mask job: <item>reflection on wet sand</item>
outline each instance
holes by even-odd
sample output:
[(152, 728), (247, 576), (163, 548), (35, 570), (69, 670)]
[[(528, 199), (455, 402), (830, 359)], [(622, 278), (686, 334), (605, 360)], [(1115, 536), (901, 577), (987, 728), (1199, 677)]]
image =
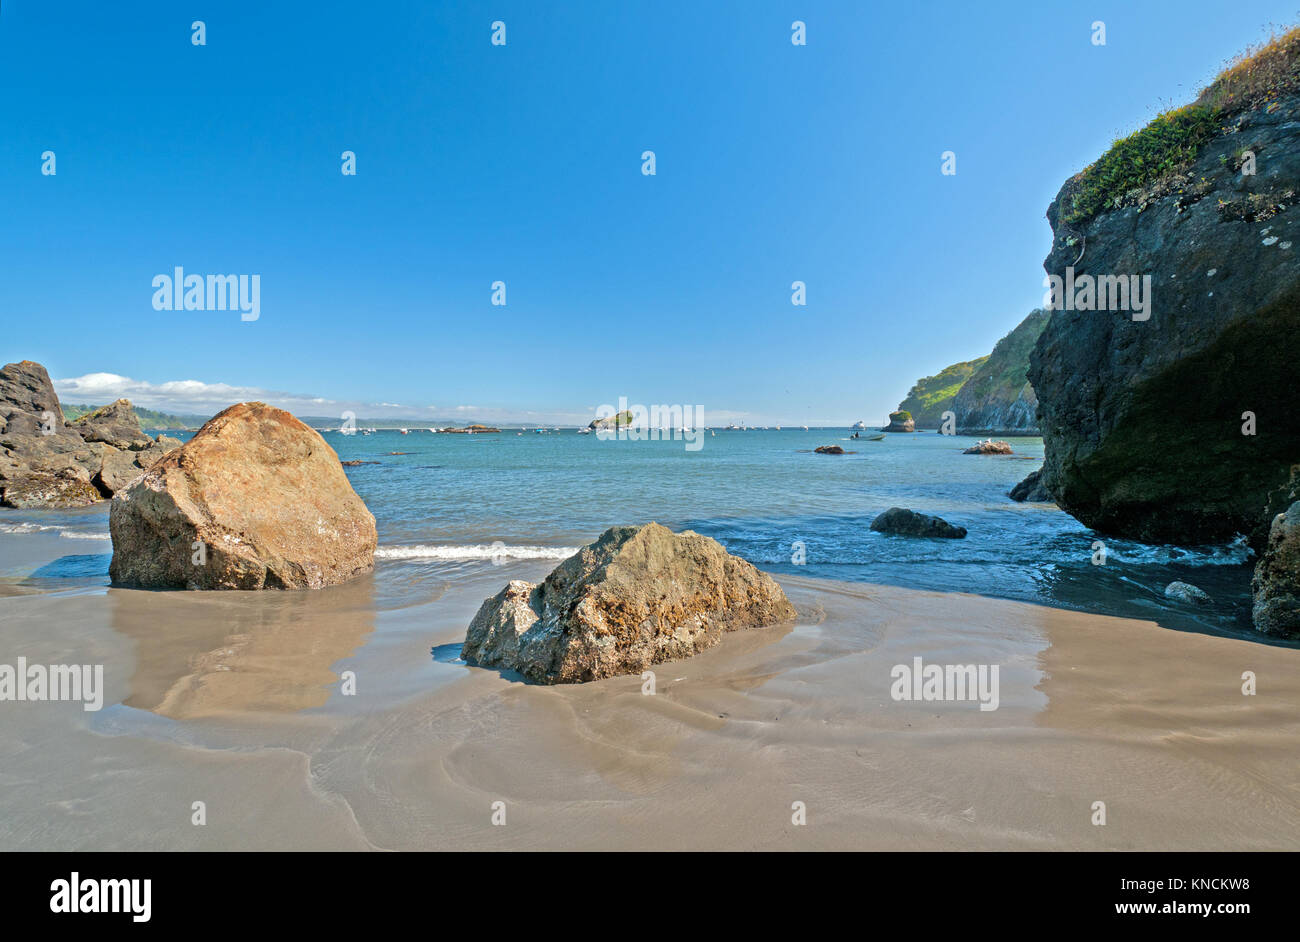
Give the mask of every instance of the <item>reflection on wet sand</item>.
[(314, 591), (281, 592), (193, 591), (157, 592), (114, 588), (108, 592), (114, 630), (136, 641), (136, 668), (125, 704), (179, 720), (234, 713), (289, 712), (322, 706), (335, 692), (341, 675), (331, 668), (354, 652), (374, 628), (373, 577), (365, 576), (340, 586)]

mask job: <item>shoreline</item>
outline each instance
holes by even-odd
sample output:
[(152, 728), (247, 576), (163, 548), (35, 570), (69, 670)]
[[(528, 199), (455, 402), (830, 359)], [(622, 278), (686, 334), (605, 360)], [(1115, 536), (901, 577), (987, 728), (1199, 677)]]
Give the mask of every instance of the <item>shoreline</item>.
[[(455, 662), (466, 625), (481, 600), (510, 578), (536, 579), (551, 568), (546, 561), (516, 561), (418, 592), (385, 590), (373, 578), (311, 593), (161, 593), (119, 589), (10, 598), (9, 648), (37, 663), (96, 659), (106, 664), (106, 709), (86, 714), (78, 704), (25, 704), (0, 738), (10, 784), (0, 831), (4, 849), (400, 849), (1300, 849), (1300, 790), (1293, 780), (1294, 744), (1300, 740), (1300, 650), (1177, 631), (1144, 622), (980, 597), (776, 575), (800, 613), (795, 625), (737, 633), (690, 659), (657, 665), (657, 694), (644, 697), (636, 675), (550, 688)], [(890, 668), (917, 655), (938, 663), (994, 662), (1002, 665), (999, 709), (985, 713), (969, 702), (898, 702), (889, 698)], [(191, 827), (188, 808), (192, 800), (208, 801), (208, 826)], [(1106, 800), (1112, 818), (1105, 828), (1088, 820), (1092, 801)], [(1259, 694), (1241, 696), (1241, 671), (1258, 672)], [(357, 696), (339, 694), (337, 674), (355, 671)], [(508, 827), (490, 826), (491, 804), (506, 801)], [(808, 827), (789, 823), (794, 800), (807, 803)]]

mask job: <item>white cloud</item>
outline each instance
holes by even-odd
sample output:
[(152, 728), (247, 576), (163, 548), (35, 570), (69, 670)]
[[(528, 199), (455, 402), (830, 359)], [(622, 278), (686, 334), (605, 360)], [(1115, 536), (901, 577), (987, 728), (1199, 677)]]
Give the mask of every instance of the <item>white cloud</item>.
[[(62, 402), (81, 405), (102, 405), (123, 397), (140, 407), (166, 412), (210, 416), (238, 402), (262, 401), (298, 415), (333, 417), (352, 410), (358, 418), (386, 418), (419, 420), (431, 424), (440, 419), (462, 423), (478, 421), (491, 424), (536, 426), (585, 425), (594, 417), (594, 410), (534, 410), (500, 407), (464, 405), (440, 409), (433, 405), (421, 407), (381, 401), (338, 400), (320, 396), (255, 387), (187, 380), (152, 383), (112, 373), (99, 372), (52, 381)], [(718, 425), (743, 418), (744, 412), (712, 412), (705, 410), (709, 424)]]
[(53, 384), (61, 400), (69, 403), (99, 405), (124, 397), (140, 407), (164, 411), (211, 415), (237, 402), (259, 400), (293, 412), (308, 414), (330, 413), (340, 404), (328, 398), (222, 383), (210, 383), (194, 380), (178, 380), (155, 384), (111, 373), (99, 372), (72, 378), (54, 380)]

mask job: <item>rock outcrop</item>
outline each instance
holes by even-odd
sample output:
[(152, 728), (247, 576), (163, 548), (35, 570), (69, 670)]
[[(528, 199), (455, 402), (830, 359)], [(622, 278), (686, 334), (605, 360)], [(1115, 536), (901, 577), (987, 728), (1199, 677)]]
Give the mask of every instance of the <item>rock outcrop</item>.
[(288, 413), (259, 402), (235, 404), (214, 417), (180, 448), (165, 456), (114, 498), (110, 508), (110, 532), (114, 546), (109, 575), (115, 584), (156, 588), (224, 589), (315, 588), (341, 582), (372, 568), (377, 539), (374, 518), (352, 488), (336, 454), (318, 433)]
[(515, 580), (483, 604), (469, 626), (461, 657), (471, 664), (515, 671), (538, 683), (573, 683), (638, 672), (660, 662), (686, 657), (717, 643), (724, 632), (775, 624), (793, 619), (797, 614), (776, 582), (747, 562), (727, 553), (716, 541), (690, 531), (676, 534), (653, 522), (642, 527), (615, 527), (559, 565), (540, 585)]
[(1285, 638), (1300, 638), (1300, 501), (1274, 518), (1271, 524), (1266, 548), (1256, 568), (1252, 584), (1254, 600), (1252, 614), (1256, 629), (1265, 634)]
[(963, 450), (963, 454), (988, 455), (1007, 455), (1014, 454), (1009, 442), (1001, 441), (985, 440), (978, 442), (974, 445)]
[(873, 520), (870, 530), (890, 534), (907, 536), (957, 539), (964, 538), (968, 532), (965, 528), (951, 524), (939, 517), (920, 513), (909, 509), (893, 507), (879, 515)]
[(1008, 495), (1014, 500), (1020, 502), (1054, 502), (1053, 498), (1041, 481), (1041, 469), (1033, 472), (1012, 488)]
[[(1031, 356), (1029, 379), (1037, 393), (1046, 455), (1042, 478), (1060, 506), (1091, 528), (1132, 539), (1187, 544), (1218, 542), (1246, 533), (1258, 550), (1267, 538), (1269, 497), (1286, 484), (1292, 466), (1300, 461), (1300, 412), (1296, 399), (1300, 353), (1300, 30), (1220, 77), (1193, 105), (1161, 116), (1065, 185), (1047, 211), (1055, 239), (1043, 267), (1059, 280), (1062, 309), (1054, 311)], [(1176, 163), (1180, 152), (1193, 154), (1176, 169), (1153, 177), (1143, 169)], [(1111, 276), (1122, 276), (1130, 297), (1123, 295)]]
[(0, 368), (0, 505), (15, 507), (64, 507), (89, 505), (110, 496), (181, 442), (163, 436), (153, 439), (143, 432), (128, 400), (121, 400), (67, 424), (46, 370), (38, 363), (23, 361)]
[(635, 416), (631, 410), (626, 410), (614, 414), (593, 419), (587, 427), (592, 430), (613, 429), (630, 426)]
[(1039, 433), (1037, 418), (1038, 399), (1034, 387), (1027, 379), (1030, 354), (1050, 318), (1050, 312), (1040, 309), (1034, 311), (996, 344), (992, 352), (953, 397), (951, 408), (955, 415), (956, 433), (964, 435), (1035, 435)]
[(452, 427), (441, 428), (437, 430), (439, 434), (491, 434), (500, 433), (501, 429), (480, 424), (473, 424), (462, 428)]
[(75, 420), (71, 425), (86, 442), (100, 442), (121, 450), (143, 450), (155, 443), (141, 428), (139, 421), (129, 400), (119, 399), (113, 403), (102, 407)]
[(1210, 596), (1197, 586), (1181, 581), (1175, 581), (1168, 584), (1163, 592), (1166, 597), (1194, 605), (1203, 605), (1208, 604), (1212, 601)]
[(820, 454), (841, 455), (845, 454), (845, 450), (841, 446), (835, 445), (831, 445), (827, 446), (819, 446), (813, 450), (814, 452)]
[(915, 432), (915, 422), (913, 417), (908, 411), (896, 411), (889, 414), (889, 420), (888, 424), (880, 429), (882, 432)]

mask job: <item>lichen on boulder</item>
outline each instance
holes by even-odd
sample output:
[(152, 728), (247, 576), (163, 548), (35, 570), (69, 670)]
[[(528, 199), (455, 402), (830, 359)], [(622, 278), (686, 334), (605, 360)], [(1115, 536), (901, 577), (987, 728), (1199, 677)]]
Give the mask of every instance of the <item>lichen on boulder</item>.
[(316, 588), (341, 582), (372, 568), (377, 539), (374, 518), (352, 488), (336, 454), (319, 434), (288, 413), (256, 401), (232, 406), (211, 419), (187, 443), (163, 457), (113, 499), (110, 509), (110, 532), (114, 546), (110, 574), (113, 584), (157, 588), (223, 589)]
[(641, 671), (657, 663), (687, 657), (717, 643), (726, 632), (792, 621), (797, 613), (775, 581), (710, 538), (690, 531), (675, 533), (655, 523), (637, 527), (615, 527), (563, 562), (539, 585), (515, 580), (483, 604), (468, 628), (461, 658), (473, 665), (516, 671), (531, 681), (548, 684), (582, 682)]
[(1266, 548), (1256, 568), (1252, 584), (1254, 598), (1252, 612), (1255, 628), (1262, 633), (1276, 637), (1289, 638), (1300, 638), (1300, 501), (1272, 519)]

